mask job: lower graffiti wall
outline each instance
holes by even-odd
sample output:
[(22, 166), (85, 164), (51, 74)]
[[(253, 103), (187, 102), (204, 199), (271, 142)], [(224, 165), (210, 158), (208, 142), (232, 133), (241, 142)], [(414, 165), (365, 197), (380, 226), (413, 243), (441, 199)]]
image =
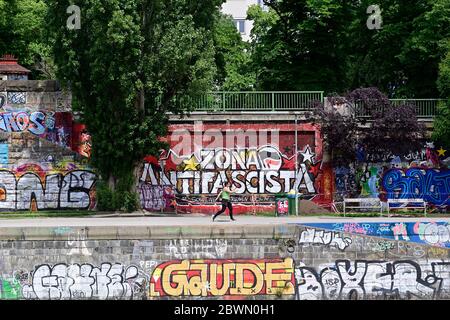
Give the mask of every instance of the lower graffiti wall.
[(233, 227), (229, 230), (211, 227), (196, 234), (187, 227), (172, 228), (162, 227), (135, 227), (132, 233), (120, 235), (123, 229), (58, 227), (42, 229), (38, 232), (22, 229), (2, 231), (0, 238), (0, 299), (50, 299), (54, 300), (71, 299), (278, 299), (321, 300), (374, 299), (450, 299), (450, 249), (419, 243), (389, 239), (299, 225), (281, 225), (260, 227)]

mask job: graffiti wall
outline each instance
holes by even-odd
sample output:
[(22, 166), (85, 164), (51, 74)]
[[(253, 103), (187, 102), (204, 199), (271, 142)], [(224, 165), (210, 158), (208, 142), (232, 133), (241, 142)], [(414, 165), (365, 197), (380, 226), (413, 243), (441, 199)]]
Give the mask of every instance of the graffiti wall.
[(367, 235), (386, 238), (393, 240), (401, 240), (408, 241), (435, 246), (450, 248), (450, 225), (446, 222), (384, 222), (376, 223), (324, 223), (304, 224), (311, 226), (331, 230), (330, 232), (343, 232)]
[(35, 135), (52, 142), (63, 147), (71, 147), (72, 119), (72, 114), (69, 112), (47, 112), (37, 111), (33, 112), (25, 111), (17, 111), (13, 112), (0, 112), (0, 132), (5, 132), (9, 133), (14, 132), (29, 132)]
[[(184, 230), (172, 229), (166, 226), (153, 227), (152, 232), (158, 237), (149, 237), (148, 229), (135, 226), (132, 239), (117, 238), (117, 229), (64, 227), (40, 228), (40, 240), (34, 240), (36, 231), (13, 230), (15, 241), (5, 240), (4, 232), (0, 232), (0, 245), (2, 252), (0, 260), (0, 299), (53, 300), (205, 299), (237, 300), (254, 299), (344, 300), (355, 299), (406, 300), (419, 299), (436, 300), (450, 298), (450, 248), (436, 245), (437, 238), (442, 237), (444, 224), (435, 224), (440, 231), (428, 233), (432, 226), (414, 222), (418, 236), (430, 238), (414, 239), (402, 226), (383, 224), (338, 225), (333, 229), (321, 229), (320, 225), (244, 226), (234, 234), (230, 234), (221, 238), (203, 239), (183, 238)], [(397, 236), (389, 237), (381, 235), (387, 232), (389, 226)], [(258, 239), (249, 235), (259, 234)]]
[(415, 198), (424, 199), (431, 208), (446, 212), (450, 211), (450, 170), (445, 164), (446, 150), (435, 148), (432, 143), (427, 143), (425, 147), (420, 151), (403, 156), (398, 156), (390, 154), (385, 155), (359, 154), (357, 162), (345, 167), (334, 167), (336, 196), (337, 200), (343, 197), (355, 198), (364, 197), (378, 197), (383, 201), (390, 199), (408, 199)]
[(274, 210), (274, 198), (276, 194), (297, 190), (307, 199), (318, 201), (323, 200), (326, 189), (332, 187), (324, 185), (322, 161), (322, 142), (318, 128), (309, 124), (298, 125), (298, 151), (295, 155), (295, 129), (293, 125), (260, 124), (246, 125), (233, 125), (224, 126), (212, 125), (172, 125), (167, 140), (170, 146), (169, 151), (162, 151), (159, 157), (148, 156), (144, 159), (139, 186), (142, 206), (148, 210), (176, 210), (180, 212), (211, 212), (220, 208), (215, 199), (226, 181), (232, 181), (236, 190), (231, 199), (235, 202), (234, 208), (237, 213)]
[[(97, 179), (96, 175), (85, 162), (83, 158), (69, 149), (47, 142), (43, 143), (39, 137), (25, 136), (21, 135), (11, 139), (13, 143), (7, 145), (3, 162), (0, 169), (0, 210), (6, 211), (19, 210), (79, 209), (92, 209), (95, 205), (95, 183)], [(39, 146), (34, 148), (34, 144)]]
[(290, 294), (294, 294), (294, 283), (293, 260), (289, 258), (283, 260), (252, 260), (248, 261), (242, 260), (194, 260), (172, 261), (159, 265), (153, 272), (150, 284), (150, 296), (178, 296), (232, 296)]
[(22, 288), (22, 298), (27, 299), (52, 300), (63, 300), (96, 299), (100, 300), (111, 299), (127, 299), (136, 298), (143, 293), (143, 288), (145, 288), (145, 277), (139, 275), (139, 269), (135, 266), (125, 266), (119, 263), (103, 263), (97, 267), (90, 264), (68, 264), (62, 263), (54, 265), (42, 265), (38, 266), (33, 270), (29, 284), (25, 284)]
[[(84, 127), (80, 129), (80, 125), (74, 122), (73, 114), (70, 110), (70, 95), (64, 94), (58, 91), (31, 92), (25, 91), (12, 92), (8, 91), (6, 95), (2, 95), (0, 106), (0, 211), (27, 210), (88, 209), (95, 208), (95, 188), (96, 176), (87, 163), (90, 153), (90, 138)], [(53, 82), (43, 82), (43, 86), (52, 87)], [(29, 82), (31, 86), (36, 82)]]
[[(450, 284), (447, 277), (450, 267), (447, 223), (429, 223), (415, 222), (411, 223), (360, 223), (310, 224), (301, 232), (297, 247), (292, 252), (300, 250), (304, 256), (320, 252), (325, 258), (312, 261), (308, 258), (298, 263), (295, 270), (297, 287), (296, 298), (302, 300), (317, 300), (402, 299), (440, 299), (448, 296), (450, 292)], [(338, 252), (345, 253), (343, 258), (337, 258)]]
[[(15, 171), (4, 170), (0, 171), (0, 209), (7, 210), (31, 210), (54, 209), (91, 209), (93, 204), (90, 199), (94, 198), (92, 194), (96, 176), (93, 172), (85, 170), (75, 170), (64, 173), (52, 173), (43, 171), (37, 164), (22, 174)], [(34, 172), (34, 170), (40, 171), (41, 175)]]
[(387, 300), (392, 299), (408, 300), (413, 299), (434, 299), (448, 294), (448, 281), (447, 276), (450, 266), (450, 262), (438, 262), (428, 263), (424, 260), (420, 261), (403, 260), (397, 261), (337, 260), (332, 263), (326, 263), (315, 268), (307, 267), (300, 267), (295, 270), (298, 285), (297, 298), (301, 300), (346, 300), (379, 299)]
[(0, 163), (0, 210), (6, 211), (17, 210), (32, 210), (73, 209), (92, 209), (95, 205), (95, 189), (96, 175), (86, 163), (85, 158), (62, 145), (48, 140), (30, 133), (11, 133), (0, 150), (3, 152)]

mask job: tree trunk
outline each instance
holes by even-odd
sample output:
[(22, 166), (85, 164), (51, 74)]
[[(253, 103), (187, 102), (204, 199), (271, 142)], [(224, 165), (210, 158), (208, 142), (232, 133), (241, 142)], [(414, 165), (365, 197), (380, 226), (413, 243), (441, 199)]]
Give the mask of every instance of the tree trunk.
[(113, 175), (109, 175), (107, 182), (108, 180), (108, 186), (112, 192), (113, 190), (114, 192), (116, 184), (116, 180), (114, 176)]
[[(137, 194), (139, 198), (140, 197), (139, 190), (138, 185), (139, 187), (140, 169), (141, 171), (142, 162), (139, 161), (138, 163), (134, 165), (133, 170), (133, 183), (131, 187), (131, 192)], [(142, 210), (141, 201), (138, 201), (137, 208), (140, 210)]]

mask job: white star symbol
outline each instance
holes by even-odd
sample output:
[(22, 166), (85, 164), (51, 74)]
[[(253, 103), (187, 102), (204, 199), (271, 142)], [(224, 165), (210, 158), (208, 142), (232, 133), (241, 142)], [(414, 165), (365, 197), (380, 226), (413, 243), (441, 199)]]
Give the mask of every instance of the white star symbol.
[(309, 144), (305, 149), (305, 151), (300, 153), (303, 157), (303, 161), (304, 163), (309, 160), (312, 164), (313, 162), (312, 158), (316, 155), (313, 153), (311, 153), (311, 148), (310, 150)]

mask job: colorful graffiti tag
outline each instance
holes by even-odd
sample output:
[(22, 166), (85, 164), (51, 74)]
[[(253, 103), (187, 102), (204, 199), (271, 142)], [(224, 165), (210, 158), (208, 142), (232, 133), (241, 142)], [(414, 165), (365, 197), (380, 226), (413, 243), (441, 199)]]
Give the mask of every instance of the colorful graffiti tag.
[(285, 259), (253, 260), (191, 260), (173, 261), (162, 263), (153, 271), (150, 283), (150, 296), (156, 297), (169, 296), (234, 296), (295, 294), (293, 261), (290, 257)]
[(441, 148), (436, 151), (433, 143), (426, 143), (425, 147), (420, 151), (403, 156), (396, 156), (391, 154), (381, 157), (361, 157), (357, 163), (351, 164), (347, 167), (338, 167), (334, 169), (335, 176), (336, 192), (339, 197), (378, 197), (383, 201), (390, 199), (407, 199), (416, 198), (425, 200), (429, 206), (439, 210), (450, 210), (450, 171), (444, 163), (445, 150)]
[(19, 111), (15, 112), (0, 112), (0, 131), (11, 133), (12, 132), (29, 132), (63, 147), (71, 147), (72, 121), (72, 113), (68, 112), (49, 112), (37, 111), (33, 112), (23, 111)]
[[(160, 169), (149, 163), (145, 163), (141, 181), (148, 181), (153, 185), (163, 185), (168, 182), (176, 186), (178, 192), (185, 195), (196, 194), (217, 194), (224, 182), (230, 178), (237, 188), (235, 193), (240, 194), (246, 193), (257, 194), (288, 192), (293, 188), (308, 193), (315, 193), (314, 180), (319, 170), (320, 162), (316, 163), (314, 168), (309, 167), (304, 161), (299, 164), (297, 175), (294, 170), (296, 159), (284, 157), (276, 148), (269, 146), (257, 149), (237, 150), (201, 150), (201, 158), (197, 160), (193, 154), (188, 160), (184, 160), (184, 165), (182, 171), (171, 172), (169, 177)], [(311, 148), (307, 147), (306, 152), (310, 152)], [(311, 158), (315, 155), (311, 153)]]
[(77, 123), (73, 123), (72, 132), (72, 150), (89, 159), (91, 155), (92, 144), (91, 137), (84, 124)]
[[(236, 189), (233, 199), (238, 203), (235, 209), (236, 213), (252, 211), (256, 208), (267, 211), (274, 210), (274, 195), (296, 189), (307, 199), (318, 199), (325, 194), (322, 166), (322, 147), (317, 128), (311, 125), (299, 126), (299, 140), (301, 144), (296, 155), (291, 145), (294, 141), (293, 126), (285, 125), (275, 125), (271, 128), (260, 129), (261, 125), (255, 125), (245, 129), (252, 132), (245, 132), (238, 136), (237, 132), (243, 129), (236, 125), (225, 128), (209, 125), (203, 125), (199, 139), (191, 128), (172, 126), (172, 133), (168, 138), (170, 149), (161, 153), (159, 157), (149, 156), (145, 157), (140, 178), (141, 205), (147, 210), (158, 210), (176, 207), (180, 211), (198, 210), (200, 212), (210, 212), (219, 206), (214, 200), (226, 181), (232, 181)], [(217, 134), (212, 141), (208, 139), (207, 132), (214, 129)], [(270, 141), (267, 137), (267, 131), (273, 132)], [(175, 130), (181, 130), (182, 133), (175, 134)], [(232, 137), (228, 136), (232, 131)]]
[(95, 266), (90, 264), (69, 264), (62, 263), (53, 265), (41, 265), (37, 267), (32, 274), (32, 279), (30, 284), (22, 286), (22, 294), (25, 299), (54, 300), (79, 299), (100, 299), (100, 300), (121, 298), (124, 299), (140, 298), (145, 297), (146, 276), (141, 274), (138, 268), (132, 265), (127, 267), (119, 263), (103, 263), (99, 266)]
[(384, 173), (382, 180), (382, 185), (387, 194), (387, 198), (420, 198), (429, 203), (440, 206), (450, 206), (450, 170), (446, 169), (418, 168), (411, 168), (406, 170), (398, 169), (391, 169)]
[(435, 246), (450, 248), (450, 225), (446, 222), (416, 222), (412, 223), (408, 222), (393, 222), (385, 223), (381, 222), (379, 223), (306, 223), (302, 225), (323, 229), (349, 233), (360, 234), (385, 238), (392, 240), (399, 240), (408, 241)]
[(0, 279), (0, 299), (4, 300), (15, 299), (21, 299), (22, 297), (22, 288), (21, 284), (17, 279), (13, 278), (9, 279)]
[(0, 210), (31, 210), (54, 209), (66, 209), (70, 208), (85, 209), (90, 209), (94, 205), (93, 196), (93, 189), (96, 179), (96, 174), (87, 170), (75, 170), (64, 173), (48, 173), (44, 171), (29, 171), (21, 172), (17, 170), (12, 171), (8, 170), (0, 170)]
[(404, 260), (391, 262), (358, 260), (354, 261), (346, 260), (336, 260), (334, 264), (328, 265), (322, 265), (317, 268), (301, 267), (294, 269), (297, 283), (297, 300), (335, 300), (385, 299), (430, 299), (443, 298), (448, 295), (448, 275), (450, 268), (450, 262), (442, 262), (430, 263), (419, 261)]

